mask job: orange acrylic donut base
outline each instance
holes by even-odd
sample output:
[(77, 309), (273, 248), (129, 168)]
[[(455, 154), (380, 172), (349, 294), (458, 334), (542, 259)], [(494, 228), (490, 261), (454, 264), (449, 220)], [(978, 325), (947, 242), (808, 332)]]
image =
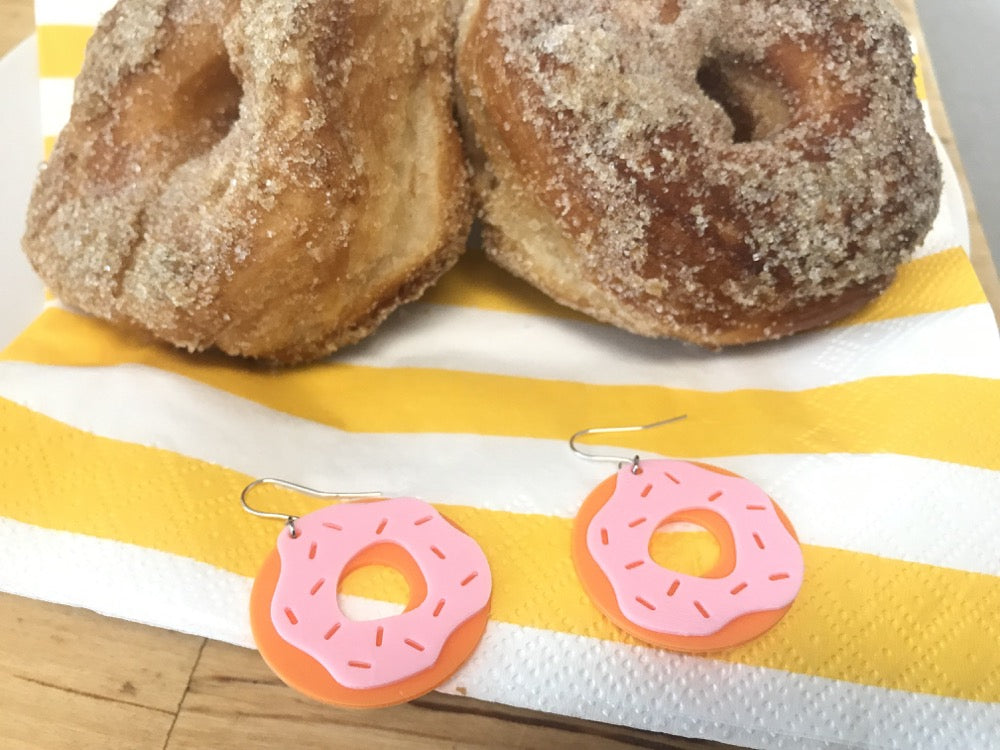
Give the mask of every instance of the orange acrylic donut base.
[[(617, 475), (612, 475), (596, 487), (584, 502), (574, 522), (572, 538), (572, 556), (577, 573), (586, 592), (598, 608), (618, 627), (645, 642), (678, 652), (699, 653), (727, 649), (747, 642), (759, 636), (775, 625), (792, 606), (750, 613), (735, 619), (710, 636), (686, 636), (667, 634), (642, 628), (625, 617), (618, 605), (612, 586), (603, 572), (590, 555), (586, 542), (587, 529), (596, 513), (609, 501), (617, 485)], [(700, 511), (672, 514), (669, 521), (685, 521), (700, 525), (714, 536), (719, 545), (719, 557), (713, 568), (703, 575), (707, 578), (718, 578), (730, 574), (736, 563), (732, 533), (727, 523), (715, 513)], [(790, 522), (778, 505), (774, 503), (775, 509), (783, 525), (797, 541), (797, 537)], [(692, 462), (704, 469), (725, 475), (739, 476), (714, 466)]]
[[(351, 689), (337, 683), (326, 669), (309, 655), (287, 643), (275, 630), (270, 613), (271, 604), (280, 574), (280, 557), (275, 549), (266, 559), (253, 585), (250, 602), (251, 628), (260, 653), (271, 669), (290, 687), (316, 700), (334, 705), (355, 708), (378, 708), (404, 703), (430, 692), (449, 678), (470, 656), (480, 641), (489, 617), (489, 604), (461, 625), (447, 640), (438, 659), (432, 667), (404, 680), (388, 685), (367, 690)], [(355, 570), (372, 565), (383, 565), (401, 572), (409, 587), (410, 595), (406, 611), (419, 606), (426, 596), (426, 581), (413, 559), (398, 545), (385, 543), (370, 547), (354, 558), (342, 574), (342, 579)]]

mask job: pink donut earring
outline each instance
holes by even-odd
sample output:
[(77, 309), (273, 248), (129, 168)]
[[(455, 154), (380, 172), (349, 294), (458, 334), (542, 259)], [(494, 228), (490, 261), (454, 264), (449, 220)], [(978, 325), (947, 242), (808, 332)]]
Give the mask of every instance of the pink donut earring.
[[(425, 694), (444, 682), (466, 661), (481, 640), (489, 615), (492, 587), (491, 569), (479, 544), (427, 503), (411, 497), (383, 498), (376, 493), (328, 493), (278, 479), (258, 479), (241, 492), (241, 506), (254, 516), (283, 520), (286, 526), (253, 583), (250, 606), (251, 625), (255, 641), (265, 661), (287, 685), (317, 700), (344, 707), (380, 707), (406, 702)], [(340, 582), (354, 570), (371, 565), (385, 565), (402, 573), (411, 594), (405, 612), (396, 616), (361, 622), (348, 619), (337, 601)], [(316, 497), (350, 499), (299, 517), (256, 510), (246, 502), (251, 491), (264, 484), (280, 486)]]
[[(619, 628), (646, 642), (676, 651), (703, 652), (730, 648), (757, 637), (776, 624), (790, 608), (802, 584), (804, 569), (803, 555), (793, 527), (778, 505), (755, 483), (718, 467), (694, 462), (661, 459), (643, 460), (637, 454), (631, 459), (585, 452), (576, 445), (578, 440), (588, 435), (646, 430), (679, 421), (683, 416), (646, 425), (616, 428), (594, 428), (578, 431), (570, 440), (570, 449), (584, 460), (618, 462), (620, 470), (597, 486), (585, 500), (573, 524), (572, 556), (579, 579), (592, 601)], [(719, 544), (719, 560), (703, 577), (667, 570), (652, 559), (648, 547), (657, 529), (669, 522), (692, 522), (708, 530)]]

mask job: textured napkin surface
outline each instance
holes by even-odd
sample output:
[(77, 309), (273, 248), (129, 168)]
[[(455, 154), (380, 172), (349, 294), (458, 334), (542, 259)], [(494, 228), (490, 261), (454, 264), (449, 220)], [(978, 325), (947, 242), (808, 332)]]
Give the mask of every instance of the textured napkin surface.
[[(442, 689), (509, 704), (758, 747), (991, 747), (1000, 744), (1000, 443), (1000, 346), (994, 320), (966, 255), (968, 230), (954, 172), (947, 168), (941, 214), (926, 242), (883, 298), (844, 324), (777, 343), (715, 354), (631, 336), (564, 311), (471, 253), (422, 301), (399, 311), (376, 336), (320, 365), (288, 371), (257, 370), (214, 355), (190, 356), (131, 337), (52, 303), (1, 357), (0, 382), (0, 588), (244, 645), (251, 645), (246, 610), (250, 582), (280, 529), (239, 511), (238, 492), (253, 476), (278, 476), (322, 487), (424, 497), (481, 542), (492, 567), (495, 588), (491, 623), (473, 659)], [(777, 500), (795, 524), (805, 552), (806, 583), (788, 615), (768, 634), (748, 645), (707, 657), (672, 654), (642, 645), (612, 627), (588, 601), (574, 574), (569, 554), (570, 527), (578, 506), (611, 467), (584, 463), (570, 455), (565, 439), (581, 427), (645, 422), (683, 412), (690, 418), (660, 431), (606, 439), (623, 452), (704, 460), (748, 477)], [(38, 1), (44, 131), (51, 138), (65, 121), (84, 42), (108, 1)], [(406, 591), (392, 574), (352, 576), (344, 595), (360, 613), (397, 611)], [(703, 533), (672, 533), (670, 555), (679, 567), (712, 555)], [(312, 501), (276, 491), (260, 500), (287, 513), (308, 513)]]

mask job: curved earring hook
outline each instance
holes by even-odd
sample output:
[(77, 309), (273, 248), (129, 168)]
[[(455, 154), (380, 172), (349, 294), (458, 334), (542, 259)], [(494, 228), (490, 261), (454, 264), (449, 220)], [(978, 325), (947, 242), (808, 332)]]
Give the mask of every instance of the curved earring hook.
[(687, 418), (686, 414), (643, 425), (616, 427), (589, 428), (578, 431), (569, 439), (569, 447), (574, 454), (586, 460), (601, 462), (614, 462), (620, 467), (630, 461), (632, 465), (631, 471), (637, 474), (640, 458), (638, 453), (630, 459), (621, 457), (595, 453), (589, 453), (580, 449), (576, 444), (577, 440), (583, 437), (600, 434), (644, 431), (681, 421)]
[(320, 491), (303, 485), (275, 478), (261, 478), (250, 483), (243, 489), (240, 495), (240, 501), (243, 509), (256, 517), (283, 520), (288, 528), (292, 537), (296, 537), (295, 524), (299, 517), (291, 515), (257, 510), (249, 505), (247, 498), (255, 488), (265, 485), (273, 485), (299, 492), (310, 496), (322, 498), (350, 498), (383, 497), (381, 492), (361, 492), (349, 493)]

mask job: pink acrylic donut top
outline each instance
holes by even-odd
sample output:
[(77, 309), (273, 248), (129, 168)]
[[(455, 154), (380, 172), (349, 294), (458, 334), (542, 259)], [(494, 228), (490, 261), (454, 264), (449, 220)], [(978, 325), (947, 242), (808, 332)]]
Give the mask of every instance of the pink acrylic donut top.
[[(490, 603), (492, 583), (489, 565), (478, 543), (445, 520), (431, 505), (414, 498), (395, 498), (376, 502), (333, 505), (297, 519), (295, 539), (284, 531), (276, 544), (282, 566), (271, 605), (271, 618), (280, 637), (318, 661), (340, 685), (354, 689), (369, 689), (392, 684), (432, 667), (451, 633)], [(379, 543), (395, 543), (411, 555), (426, 580), (427, 594), (421, 605), (400, 615), (368, 621), (352, 621), (345, 616), (337, 602), (337, 589), (346, 566), (365, 549)]]
[[(593, 518), (586, 531), (587, 549), (610, 583), (624, 617), (647, 630), (678, 636), (704, 636), (716, 633), (733, 620), (747, 613), (777, 609), (789, 605), (795, 598), (803, 581), (804, 565), (801, 547), (780, 520), (772, 501), (763, 490), (745, 478), (722, 475), (688, 462), (671, 460), (640, 461), (641, 474), (633, 474), (631, 463), (619, 470), (615, 492)], [(732, 572), (721, 578), (704, 578), (668, 570), (652, 560), (648, 548), (655, 530), (676, 513), (690, 510), (711, 511), (724, 519), (732, 531), (736, 562)]]

